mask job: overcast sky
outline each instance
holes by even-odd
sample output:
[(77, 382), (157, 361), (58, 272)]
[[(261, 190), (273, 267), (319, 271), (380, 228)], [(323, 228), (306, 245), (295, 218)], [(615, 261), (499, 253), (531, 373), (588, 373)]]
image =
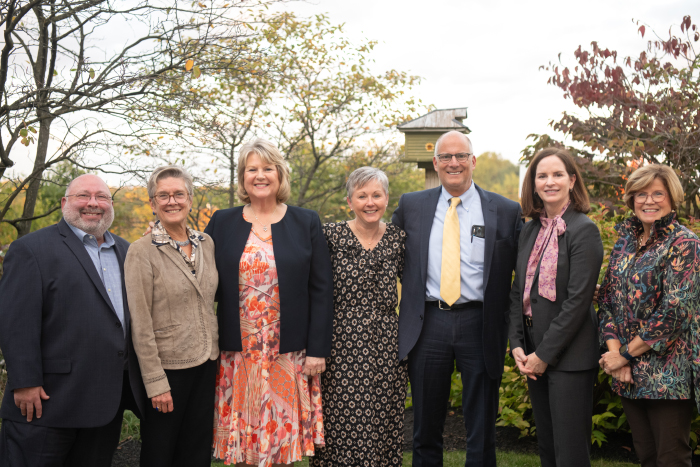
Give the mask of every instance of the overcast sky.
[[(590, 0), (577, 2), (560, 0), (310, 0), (289, 2), (283, 6), (304, 17), (326, 12), (334, 24), (344, 23), (345, 34), (359, 42), (363, 39), (377, 40), (380, 44), (371, 52), (377, 74), (393, 68), (423, 77), (422, 83), (414, 89), (415, 96), (439, 108), (468, 107), (468, 117), (465, 122), (470, 129), (475, 152), (496, 151), (515, 163), (520, 156), (520, 151), (530, 142), (525, 138), (532, 133), (552, 133), (547, 124), (552, 119), (558, 119), (564, 110), (577, 111), (562, 95), (562, 91), (546, 83), (549, 73), (538, 68), (556, 59), (560, 52), (564, 66), (575, 65), (573, 52), (580, 45), (587, 48), (593, 40), (600, 45), (618, 51), (619, 56), (636, 55), (645, 48), (652, 28), (664, 38), (673, 24), (677, 33), (682, 16), (689, 14), (697, 24), (700, 19), (700, 0)], [(18, 157), (13, 173), (27, 173), (32, 169), (34, 147), (30, 146), (25, 155)], [(641, 38), (633, 19), (647, 25), (646, 39)]]
[(345, 30), (350, 38), (379, 40), (379, 44), (373, 53), (377, 71), (398, 69), (423, 77), (422, 84), (415, 89), (416, 96), (438, 108), (468, 107), (467, 126), (471, 129), (475, 152), (494, 151), (515, 162), (526, 145), (527, 134), (551, 132), (547, 125), (551, 119), (558, 119), (563, 110), (571, 110), (559, 89), (546, 83), (549, 74), (538, 67), (556, 60), (561, 51), (564, 65), (574, 65), (573, 51), (580, 45), (588, 47), (593, 40), (601, 46), (616, 50), (623, 56), (636, 55), (645, 48), (649, 34), (641, 38), (633, 19), (652, 27), (664, 38), (671, 25), (679, 25), (683, 16), (689, 14), (696, 23), (700, 20), (700, 0), (605, 0), (569, 1), (479, 0), (313, 0), (308, 3), (293, 3), (286, 6), (302, 16), (327, 12), (333, 23), (345, 23)]

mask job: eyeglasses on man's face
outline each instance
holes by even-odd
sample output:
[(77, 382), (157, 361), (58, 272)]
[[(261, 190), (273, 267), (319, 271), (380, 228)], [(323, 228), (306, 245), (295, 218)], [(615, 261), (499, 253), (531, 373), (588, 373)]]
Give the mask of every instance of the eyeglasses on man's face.
[(666, 194), (664, 191), (656, 191), (650, 194), (643, 192), (639, 192), (634, 195), (634, 199), (636, 203), (641, 204), (645, 203), (650, 195), (652, 201), (658, 203), (664, 201)]
[(439, 161), (443, 163), (449, 163), (453, 157), (456, 158), (457, 162), (464, 162), (469, 159), (472, 153), (459, 153), (455, 154), (443, 153), (436, 156)]
[(178, 203), (182, 203), (187, 201), (189, 195), (185, 192), (179, 191), (173, 194), (163, 193), (157, 193), (154, 198), (156, 199), (159, 204), (163, 205), (169, 203), (171, 197)]
[(66, 195), (65, 198), (74, 197), (80, 202), (88, 203), (93, 196), (98, 203), (108, 203), (112, 201), (112, 197), (108, 195), (104, 194), (97, 194), (93, 195), (88, 193), (77, 193), (79, 194)]

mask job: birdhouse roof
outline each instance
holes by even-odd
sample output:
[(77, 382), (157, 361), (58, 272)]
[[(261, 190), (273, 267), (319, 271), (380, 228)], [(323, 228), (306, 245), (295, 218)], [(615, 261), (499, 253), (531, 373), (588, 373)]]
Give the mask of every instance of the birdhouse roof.
[(461, 122), (467, 117), (467, 107), (463, 108), (441, 109), (432, 111), (427, 114), (402, 124), (398, 126), (398, 130), (405, 133), (418, 132), (428, 132), (456, 130), (465, 133), (470, 133), (469, 128)]

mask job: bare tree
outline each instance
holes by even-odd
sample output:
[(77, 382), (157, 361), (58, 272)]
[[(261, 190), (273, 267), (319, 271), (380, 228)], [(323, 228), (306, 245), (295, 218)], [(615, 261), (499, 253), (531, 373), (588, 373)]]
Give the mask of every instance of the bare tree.
[[(271, 3), (276, 0), (244, 0), (235, 2), (155, 0), (6, 0), (0, 7), (0, 25), (4, 30), (4, 40), (0, 54), (0, 83), (3, 91), (0, 97), (0, 183), (14, 183), (6, 198), (0, 200), (0, 221), (14, 225), (20, 237), (30, 232), (32, 220), (50, 213), (35, 213), (37, 197), (46, 169), (63, 161), (69, 161), (86, 169), (124, 173), (133, 169), (134, 160), (125, 159), (111, 149), (104, 149), (105, 158), (95, 159), (94, 145), (153, 132), (153, 122), (135, 119), (133, 109), (139, 105), (146, 105), (156, 92), (162, 99), (176, 100), (187, 94), (187, 85), (202, 74), (213, 75), (223, 70), (247, 73), (250, 66), (243, 39), (248, 35), (249, 8)], [(8, 171), (23, 153), (33, 155), (33, 167), (28, 175), (21, 177)], [(21, 191), (25, 192), (22, 214), (13, 220), (4, 218)]]

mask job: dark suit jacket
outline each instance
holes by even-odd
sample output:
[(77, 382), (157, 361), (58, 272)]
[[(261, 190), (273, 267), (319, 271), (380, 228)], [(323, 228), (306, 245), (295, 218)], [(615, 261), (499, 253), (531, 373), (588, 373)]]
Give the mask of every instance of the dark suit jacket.
[[(65, 221), (61, 220), (58, 224), (34, 232), (13, 242), (4, 260), (4, 274), (0, 283), (0, 346), (7, 364), (8, 383), (0, 411), (0, 418), (27, 423), (14, 401), (13, 389), (42, 385), (50, 399), (42, 402), (43, 414), (40, 419), (34, 418), (31, 424), (50, 427), (98, 427), (109, 423), (116, 415), (121, 399), (125, 352), (129, 352), (130, 385), (143, 415), (145, 394), (136, 357), (132, 347), (126, 291), (123, 287), (126, 326), (126, 336), (96, 269), (84, 246)], [(115, 247), (123, 279), (123, 262), (130, 243), (115, 235)]]
[[(476, 186), (481, 202), (485, 225), (483, 335), (483, 347), (485, 362), (490, 377), (497, 378), (502, 374), (506, 348), (507, 328), (506, 321), (509, 308), (508, 293), (516, 260), (518, 238), (522, 227), (521, 209), (519, 204), (494, 193), (485, 191)], [(434, 216), (442, 187), (402, 195), (397, 208), (392, 217), (392, 221), (407, 233), (404, 271), (403, 272), (399, 322), (399, 359), (404, 359), (418, 340), (422, 328), (425, 305), (429, 241)], [(461, 229), (462, 236), (470, 234)]]
[[(330, 357), (333, 310), (333, 290), (332, 273), (329, 253), (318, 214), (310, 210), (288, 205), (286, 214), (280, 222), (270, 225), (279, 284), (280, 306), (280, 354), (306, 349), (309, 357)], [(215, 211), (205, 231), (216, 242), (215, 257), (219, 278), (217, 315), (219, 328), (219, 348), (225, 351), (242, 351), (239, 309), (239, 265), (252, 225), (243, 218), (243, 206)]]
[[(584, 214), (570, 206), (562, 217), (567, 225), (565, 233), (558, 238), (559, 253), (557, 262), (556, 301), (552, 302), (540, 296), (538, 288), (539, 266), (530, 292), (533, 324), (533, 335), (537, 356), (554, 368), (565, 371), (579, 371), (597, 367), (600, 356), (597, 334), (597, 318), (592, 304), (592, 300), (603, 258), (603, 247), (598, 227)], [(511, 302), (509, 336), (511, 348), (522, 347), (528, 354), (534, 350), (525, 348), (522, 302), (528, 260), (538, 234), (542, 225), (538, 218), (525, 224), (520, 237), (517, 266), (511, 294)]]

